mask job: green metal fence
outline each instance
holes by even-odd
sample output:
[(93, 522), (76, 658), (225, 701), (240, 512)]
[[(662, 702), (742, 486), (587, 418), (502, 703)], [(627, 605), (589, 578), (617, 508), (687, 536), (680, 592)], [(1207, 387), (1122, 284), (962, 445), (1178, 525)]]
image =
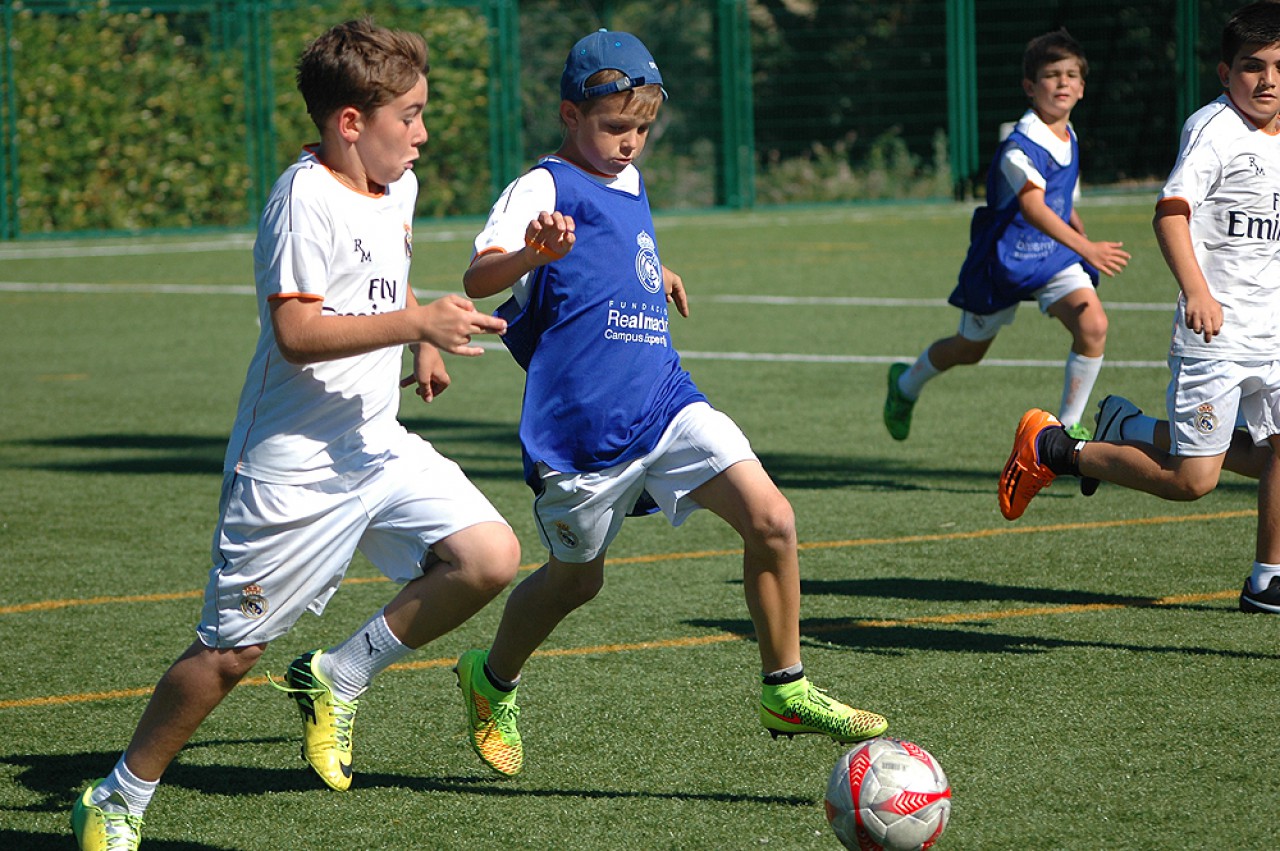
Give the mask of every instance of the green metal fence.
[(368, 13), (385, 25), (421, 31), (432, 49), (430, 140), (420, 164), (420, 216), (482, 214), (503, 185), (559, 141), (556, 102), (561, 62), (572, 40), (600, 26), (636, 31), (655, 53), (671, 95), (655, 128), (644, 168), (657, 208), (695, 208), (887, 197), (944, 197), (973, 191), (996, 144), (997, 128), (1026, 108), (1019, 83), (1021, 51), (1029, 37), (1065, 24), (1084, 45), (1092, 65), (1085, 98), (1073, 117), (1081, 136), (1085, 180), (1094, 183), (1155, 179), (1168, 172), (1183, 117), (1214, 94), (1217, 35), (1235, 0), (1143, 0), (1121, 4), (1096, 0), (909, 0), (836, 3), (781, 0), (247, 0), (2, 0), (0, 45), (0, 238), (251, 225), (276, 175), (315, 134), (293, 85), (293, 62), (304, 43), (335, 22)]

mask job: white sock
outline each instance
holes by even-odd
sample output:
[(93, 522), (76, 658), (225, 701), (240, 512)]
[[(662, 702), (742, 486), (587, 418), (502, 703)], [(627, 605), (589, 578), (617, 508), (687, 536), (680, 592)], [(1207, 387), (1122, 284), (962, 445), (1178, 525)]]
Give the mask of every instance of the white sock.
[(1071, 351), (1066, 359), (1063, 393), (1060, 405), (1058, 419), (1067, 427), (1081, 423), (1088, 401), (1101, 369), (1104, 358), (1101, 356), (1094, 358), (1083, 356)]
[(1149, 444), (1154, 444), (1154, 435), (1155, 425), (1159, 421), (1155, 418), (1144, 414), (1139, 414), (1122, 421), (1120, 437), (1124, 440), (1140, 441)]
[(413, 649), (400, 642), (388, 627), (382, 610), (379, 610), (368, 622), (342, 643), (324, 652), (317, 662), (321, 674), (329, 681), (338, 697), (345, 700), (354, 700), (364, 692), (375, 675), (411, 653)]
[(1254, 561), (1252, 572), (1250, 577), (1252, 590), (1256, 593), (1261, 593), (1267, 589), (1273, 577), (1280, 576), (1280, 565), (1268, 564)]
[(91, 802), (107, 811), (128, 811), (131, 816), (142, 817), (153, 796), (159, 781), (144, 781), (137, 777), (128, 768), (122, 754), (114, 769), (94, 791), (91, 796)]
[(903, 395), (912, 400), (917, 400), (922, 392), (923, 387), (927, 382), (942, 373), (929, 361), (927, 348), (908, 369), (898, 378), (898, 386)]

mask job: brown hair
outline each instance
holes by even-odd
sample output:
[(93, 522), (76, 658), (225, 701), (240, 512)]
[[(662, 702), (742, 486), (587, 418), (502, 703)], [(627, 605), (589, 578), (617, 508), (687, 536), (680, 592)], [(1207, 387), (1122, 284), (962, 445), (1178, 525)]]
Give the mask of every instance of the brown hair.
[(1050, 64), (1069, 58), (1078, 59), (1082, 79), (1088, 76), (1088, 63), (1082, 47), (1068, 32), (1064, 27), (1031, 39), (1025, 49), (1023, 59), (1023, 79), (1034, 81), (1041, 69)]
[(428, 50), (424, 39), (415, 33), (387, 29), (376, 25), (367, 17), (334, 26), (309, 45), (297, 62), (296, 81), (313, 122), (321, 129), (330, 116), (344, 107), (353, 107), (368, 115), (412, 89), (429, 71)]

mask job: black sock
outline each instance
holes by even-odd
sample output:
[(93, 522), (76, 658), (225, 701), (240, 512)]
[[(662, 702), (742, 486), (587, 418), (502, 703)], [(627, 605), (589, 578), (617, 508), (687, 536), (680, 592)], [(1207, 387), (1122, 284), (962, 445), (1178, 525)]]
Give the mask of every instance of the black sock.
[(1073, 439), (1068, 435), (1063, 427), (1057, 426), (1044, 429), (1038, 437), (1037, 451), (1040, 462), (1057, 475), (1069, 474), (1075, 476), (1080, 476), (1078, 461), (1080, 449), (1086, 441)]
[(494, 688), (502, 692), (512, 692), (517, 686), (519, 681), (508, 681), (498, 677), (492, 672), (486, 660), (483, 670), (487, 680)]
[(804, 678), (805, 674), (802, 666), (798, 665), (792, 668), (770, 673), (763, 676), (763, 682), (765, 685), (774, 686), (792, 683)]

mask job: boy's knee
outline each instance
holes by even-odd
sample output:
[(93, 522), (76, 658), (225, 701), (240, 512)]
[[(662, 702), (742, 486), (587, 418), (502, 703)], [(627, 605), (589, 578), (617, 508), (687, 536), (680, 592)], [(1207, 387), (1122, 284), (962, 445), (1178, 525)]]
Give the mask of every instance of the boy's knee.
[(754, 509), (750, 518), (749, 535), (759, 543), (775, 548), (795, 547), (797, 539), (795, 516), (793, 508), (787, 499), (779, 492), (771, 499)]
[(479, 541), (473, 542), (459, 555), (457, 567), (462, 570), (474, 588), (496, 595), (507, 587), (515, 578), (518, 571), (521, 552), (518, 540), (508, 527), (501, 526), (501, 532), (496, 530)]
[(1219, 478), (1215, 475), (1194, 474), (1177, 476), (1173, 483), (1173, 491), (1168, 498), (1178, 501), (1195, 501), (1212, 492), (1216, 487)]

